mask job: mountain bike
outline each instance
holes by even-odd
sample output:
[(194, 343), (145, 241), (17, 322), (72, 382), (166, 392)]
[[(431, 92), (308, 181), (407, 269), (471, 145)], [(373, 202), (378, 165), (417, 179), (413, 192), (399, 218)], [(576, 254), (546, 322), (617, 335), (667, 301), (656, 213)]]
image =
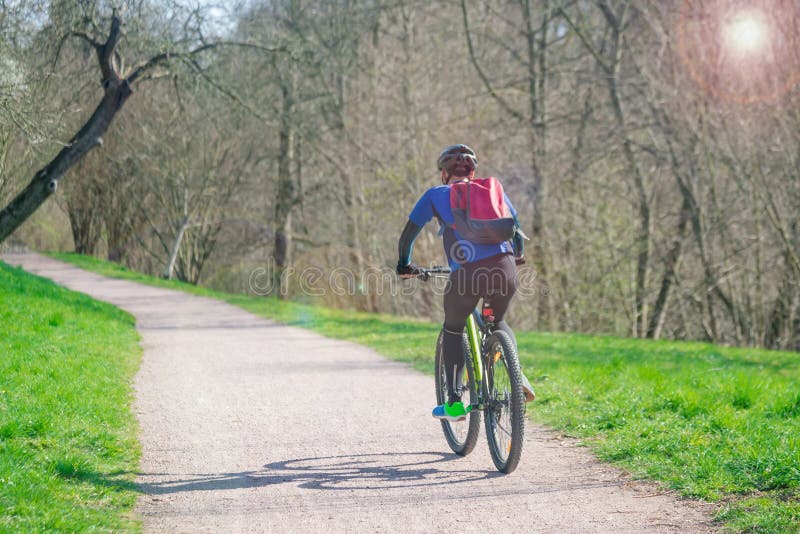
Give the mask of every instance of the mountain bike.
[[(457, 422), (441, 421), (446, 441), (454, 453), (463, 456), (469, 454), (476, 445), (480, 428), (481, 412), (485, 413), (485, 428), (491, 457), (497, 469), (505, 474), (516, 470), (522, 454), (525, 422), (526, 396), (523, 385), (528, 388), (532, 399), (532, 389), (522, 373), (516, 348), (512, 340), (507, 333), (496, 328), (490, 296), (474, 310), (468, 319), (462, 341), (465, 360), (464, 372), (458, 380), (455, 391), (461, 391), (464, 404), (468, 413), (465, 420)], [(447, 401), (448, 379), (442, 352), (442, 334), (440, 333), (436, 346), (435, 375), (437, 405)], [(422, 269), (418, 277), (425, 281), (433, 277), (447, 277), (451, 269), (439, 267), (429, 269)]]

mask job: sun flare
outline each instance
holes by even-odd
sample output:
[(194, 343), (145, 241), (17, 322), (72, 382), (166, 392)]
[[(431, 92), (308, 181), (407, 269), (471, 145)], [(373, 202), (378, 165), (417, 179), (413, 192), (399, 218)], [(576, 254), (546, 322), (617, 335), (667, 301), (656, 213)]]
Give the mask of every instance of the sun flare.
[(759, 13), (751, 12), (746, 12), (735, 15), (725, 28), (725, 35), (727, 43), (736, 51), (741, 54), (752, 54), (761, 51), (765, 46), (768, 40), (768, 28), (763, 17)]

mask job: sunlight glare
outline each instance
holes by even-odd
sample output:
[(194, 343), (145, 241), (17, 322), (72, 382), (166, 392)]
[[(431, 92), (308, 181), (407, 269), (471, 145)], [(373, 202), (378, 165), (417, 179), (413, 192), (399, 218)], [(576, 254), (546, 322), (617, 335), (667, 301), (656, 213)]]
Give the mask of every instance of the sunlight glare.
[(763, 18), (756, 13), (749, 12), (737, 14), (727, 26), (725, 31), (728, 44), (738, 52), (744, 54), (751, 54), (762, 50), (766, 44), (768, 31)]

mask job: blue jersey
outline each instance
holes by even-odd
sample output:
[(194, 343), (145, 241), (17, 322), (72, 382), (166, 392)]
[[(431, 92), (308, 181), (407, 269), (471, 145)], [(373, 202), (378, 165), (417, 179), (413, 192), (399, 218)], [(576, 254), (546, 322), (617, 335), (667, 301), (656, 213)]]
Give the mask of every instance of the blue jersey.
[[(493, 256), (503, 254), (513, 254), (513, 249), (510, 241), (497, 244), (477, 244), (462, 238), (453, 228), (454, 220), (450, 204), (450, 185), (440, 185), (428, 189), (418, 201), (409, 216), (409, 220), (418, 226), (422, 227), (434, 217), (438, 218), (443, 225), (442, 233), (444, 249), (450, 268), (454, 271), (464, 264), (473, 262)], [(506, 202), (515, 220), (518, 214), (506, 195), (504, 194)]]

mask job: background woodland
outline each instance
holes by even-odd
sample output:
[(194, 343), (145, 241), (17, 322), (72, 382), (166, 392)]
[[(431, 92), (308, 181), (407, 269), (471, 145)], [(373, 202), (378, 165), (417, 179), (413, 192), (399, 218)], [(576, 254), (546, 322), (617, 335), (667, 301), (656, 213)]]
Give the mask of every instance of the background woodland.
[[(732, 19), (741, 15), (741, 2), (719, 0), (494, 0), (417, 1), (405, 0), (253, 0), (242, 4), (143, 0), (0, 1), (0, 205), (5, 207), (83, 126), (105, 94), (96, 54), (118, 19), (123, 31), (111, 62), (121, 71), (144, 65), (131, 94), (98, 145), (76, 162), (50, 199), (4, 243), (102, 256), (139, 270), (232, 291), (253, 291), (254, 274), (266, 268), (275, 294), (334, 306), (439, 318), (440, 299), (424, 285), (400, 297), (371, 283), (392, 278), (399, 234), (417, 197), (439, 181), (434, 160), (444, 146), (462, 141), (477, 150), (480, 174), (500, 177), (530, 238), (526, 254), (535, 289), (514, 300), (511, 321), (517, 328), (686, 339), (800, 350), (800, 91), (800, 9), (790, 0), (749, 3), (770, 30), (767, 44), (757, 50), (738, 50), (725, 36)], [(420, 264), (444, 263), (435, 223), (418, 238), (413, 257)], [(309, 269), (318, 274), (302, 279), (281, 274)]]

